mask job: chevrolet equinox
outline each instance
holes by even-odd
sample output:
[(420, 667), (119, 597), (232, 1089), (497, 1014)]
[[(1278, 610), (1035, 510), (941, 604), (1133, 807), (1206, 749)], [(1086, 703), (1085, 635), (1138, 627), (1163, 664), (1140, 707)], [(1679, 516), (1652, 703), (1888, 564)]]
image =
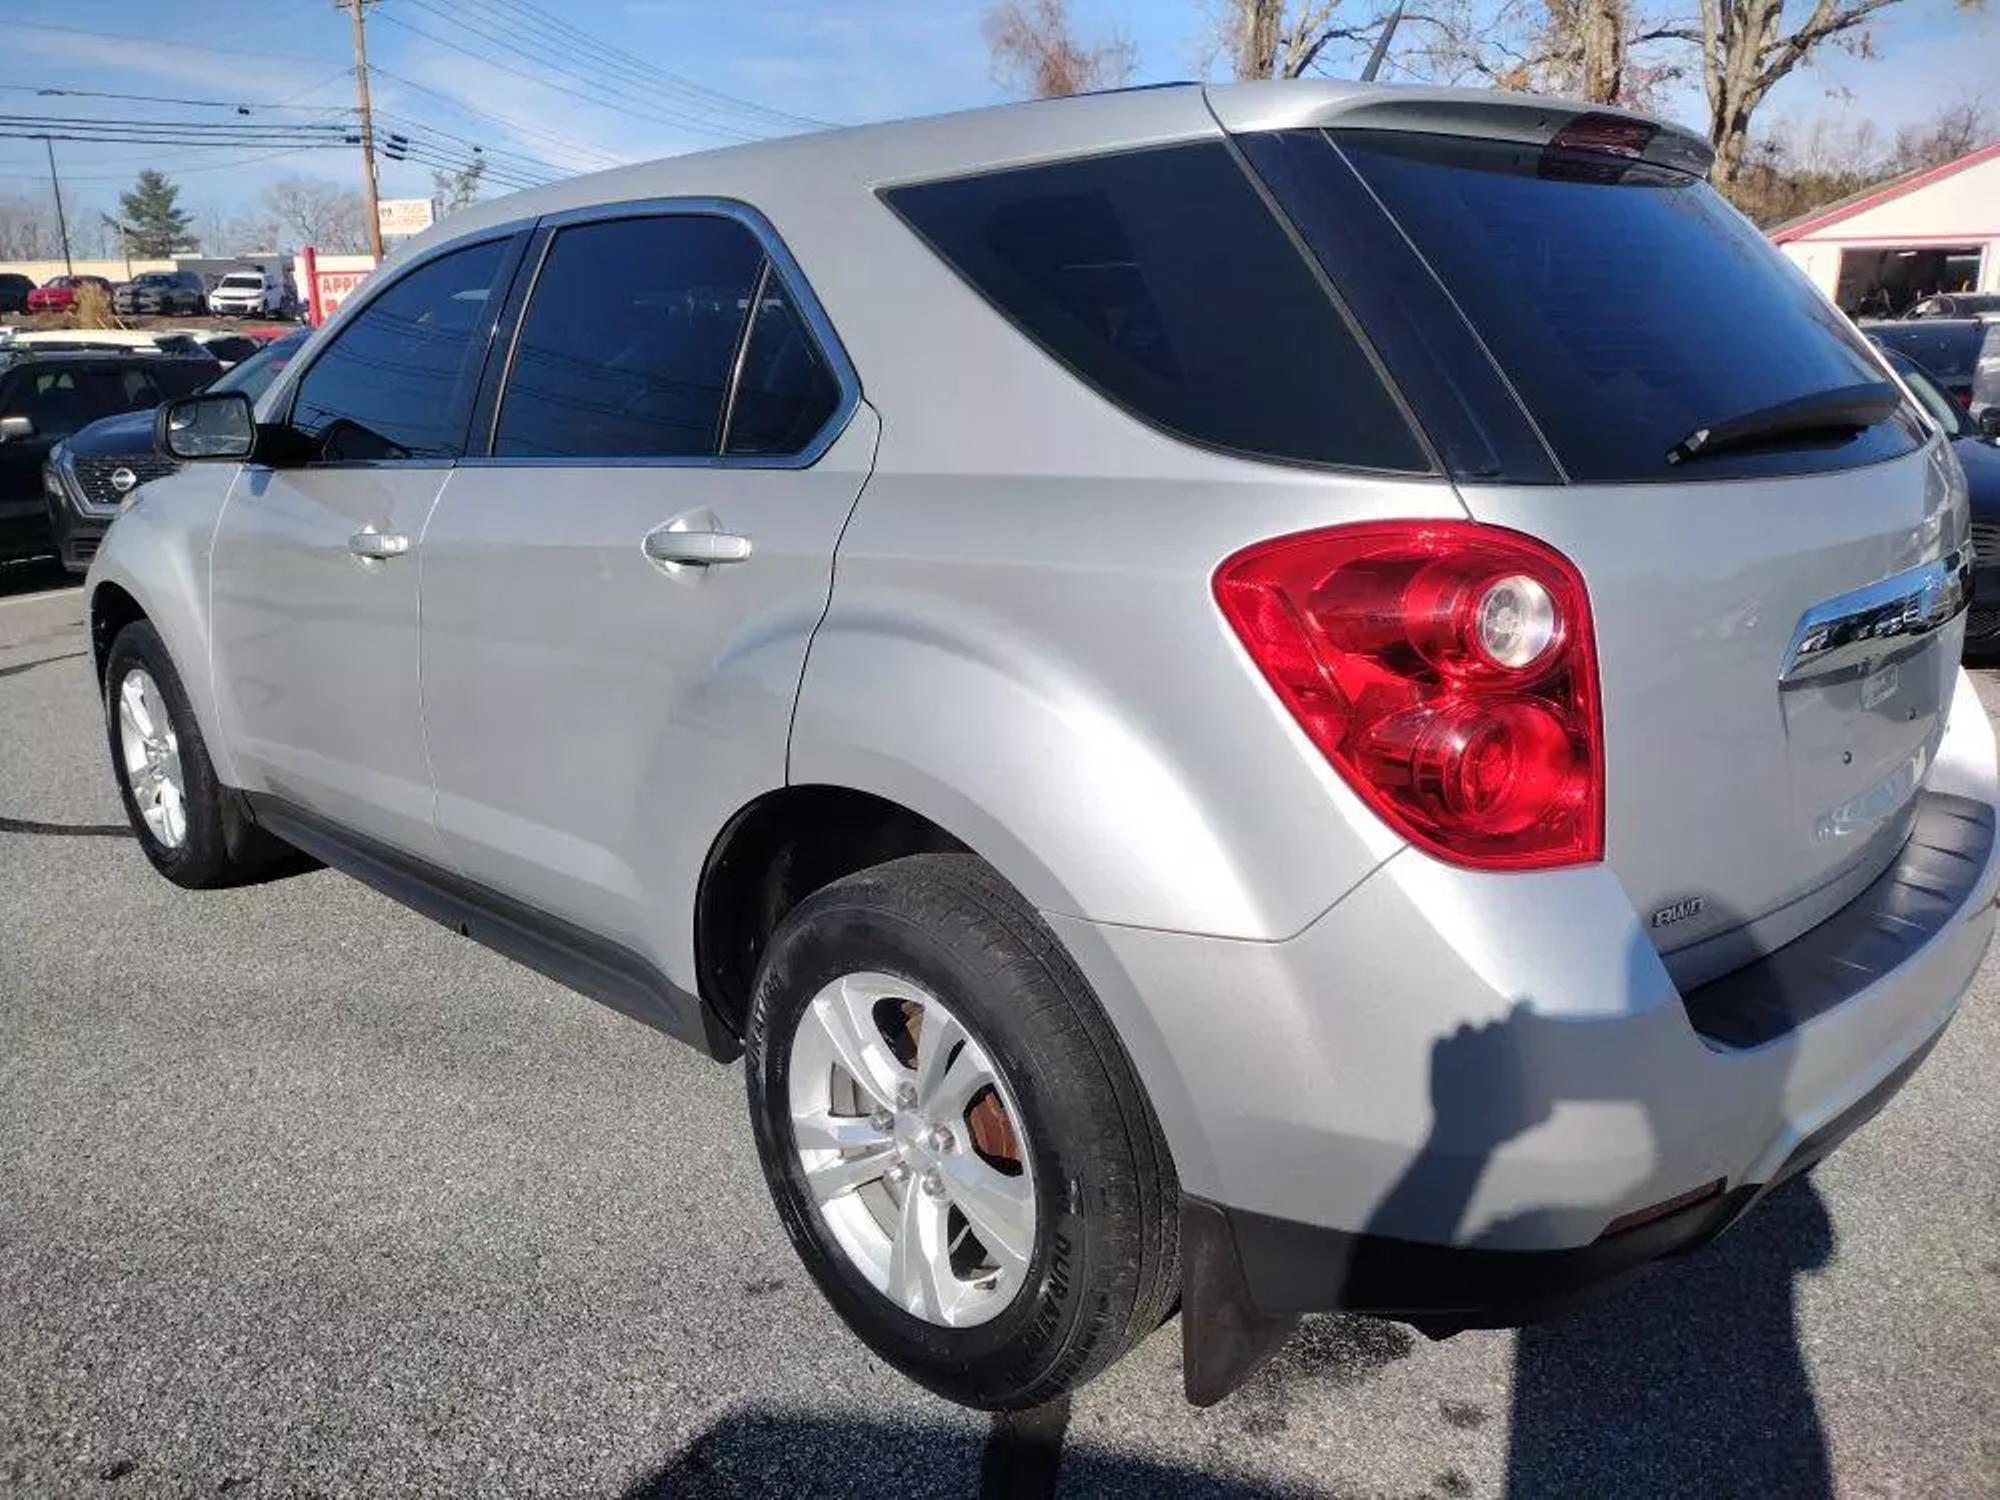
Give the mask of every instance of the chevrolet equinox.
[(1537, 1318), (1714, 1236), (1884, 1104), (1947, 1025), (1989, 942), (1995, 886), (1993, 734), (1958, 665), (1971, 569), (1963, 479), (1946, 440), (1846, 319), (1710, 188), (1702, 140), (1636, 115), (1518, 95), (1296, 82), (1118, 92), (777, 141), (604, 172), (469, 208), (392, 256), (260, 398), (211, 392), (163, 408), (155, 439), (186, 470), (145, 487), (113, 526), (86, 583), (112, 761), (145, 854), (173, 882), (213, 887), (316, 858), (723, 1061), (744, 1055), (750, 1121), (782, 1225), (830, 1303), (882, 1357), (949, 1398), (994, 1409), (1038, 1403), (1091, 1378), (1179, 1309), (1189, 1398), (1218, 1400), (1309, 1311), (1343, 1308), (1403, 1319), (1434, 1335)]

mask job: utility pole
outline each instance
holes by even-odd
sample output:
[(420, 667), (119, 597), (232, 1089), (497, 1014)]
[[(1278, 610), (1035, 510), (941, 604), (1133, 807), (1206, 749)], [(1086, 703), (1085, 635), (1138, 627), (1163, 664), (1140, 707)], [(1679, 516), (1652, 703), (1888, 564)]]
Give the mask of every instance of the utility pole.
[(43, 136), (48, 158), (54, 199), (63, 251), (66, 274), (74, 274), (59, 181), (53, 150), (52, 139), (48, 136)]
[(366, 6), (374, 0), (335, 0), (351, 12), (360, 137), (363, 160), (363, 191), (368, 243), (372, 254), (379, 264), (383, 256), (368, 71), (366, 52), (364, 14)]

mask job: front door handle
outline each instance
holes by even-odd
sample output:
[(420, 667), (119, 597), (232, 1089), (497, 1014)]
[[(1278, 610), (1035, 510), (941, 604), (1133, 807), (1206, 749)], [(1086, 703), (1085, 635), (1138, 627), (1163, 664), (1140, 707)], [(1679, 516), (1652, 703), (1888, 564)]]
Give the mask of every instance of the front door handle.
[(349, 537), (348, 547), (352, 555), (363, 560), (381, 561), (401, 556), (409, 551), (410, 539), (405, 535), (380, 531), (370, 526)]
[(645, 555), (654, 562), (704, 567), (745, 561), (753, 554), (752, 541), (746, 536), (714, 530), (676, 530), (663, 528), (647, 534), (642, 542)]

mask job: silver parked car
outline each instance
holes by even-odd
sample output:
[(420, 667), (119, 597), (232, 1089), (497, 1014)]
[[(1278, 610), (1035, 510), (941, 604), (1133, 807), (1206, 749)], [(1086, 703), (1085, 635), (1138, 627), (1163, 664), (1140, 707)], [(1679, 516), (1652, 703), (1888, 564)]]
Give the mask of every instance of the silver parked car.
[(608, 172), (474, 207), (398, 252), (255, 404), (226, 392), (171, 404), (157, 438), (188, 470), (147, 487), (112, 529), (86, 585), (115, 769), (147, 856), (183, 886), (246, 880), (301, 850), (746, 1072), (751, 1120), (783, 1225), (828, 1299), (878, 1353), (939, 1393), (987, 1408), (1034, 1404), (1089, 1379), (1180, 1308), (1190, 1398), (1217, 1400), (1309, 1310), (1354, 1308), (1445, 1331), (1531, 1319), (1714, 1235), (1881, 1107), (1941, 1034), (1989, 943), (1995, 889), (1993, 736), (1958, 665), (1969, 562), (1964, 482), (1948, 446), (1850, 325), (1704, 183), (1708, 147), (1671, 125), (1518, 95), (1290, 82), (1121, 92), (755, 145)]

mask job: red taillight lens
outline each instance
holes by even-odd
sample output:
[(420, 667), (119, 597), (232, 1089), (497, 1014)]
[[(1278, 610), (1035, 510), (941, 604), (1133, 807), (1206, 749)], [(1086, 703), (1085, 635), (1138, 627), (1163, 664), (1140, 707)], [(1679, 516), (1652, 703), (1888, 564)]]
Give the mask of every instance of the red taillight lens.
[(1603, 771), (1595, 657), (1587, 594), (1577, 569), (1556, 551), (1517, 533), (1468, 522), (1402, 522), (1335, 528), (1262, 542), (1226, 560), (1213, 579), (1217, 601), (1253, 659), (1314, 743), (1372, 809), (1415, 842), (1454, 863), (1490, 868), (1536, 868), (1590, 862), (1602, 858)]

